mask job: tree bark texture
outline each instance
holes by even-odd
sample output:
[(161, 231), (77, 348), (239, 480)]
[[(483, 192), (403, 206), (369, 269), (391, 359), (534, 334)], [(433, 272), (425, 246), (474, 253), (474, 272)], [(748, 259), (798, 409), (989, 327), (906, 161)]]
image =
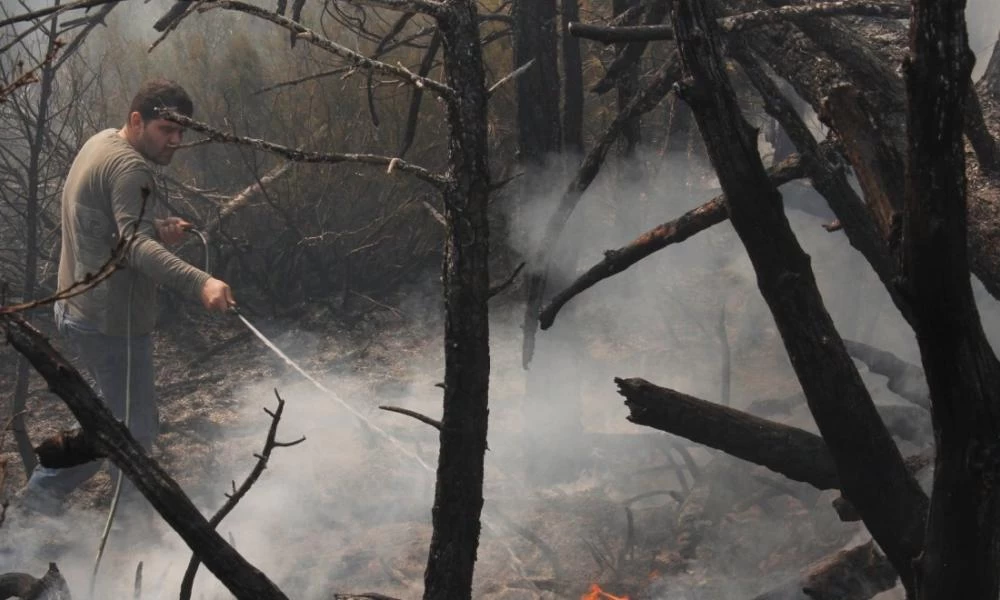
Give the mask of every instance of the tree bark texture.
[(757, 276), (759, 289), (770, 308), (811, 411), (835, 461), (842, 489), (861, 513), (865, 523), (910, 590), (914, 589), (913, 561), (923, 549), (923, 526), (928, 500), (913, 477), (907, 472), (903, 459), (885, 427), (824, 306), (807, 256), (801, 249), (784, 214), (780, 195), (769, 181), (756, 148), (756, 132), (743, 120), (721, 58), (719, 34), (713, 15), (708, 15), (700, 2), (682, 0), (676, 5), (673, 21), (686, 72), (692, 77), (680, 91), (695, 115), (713, 165), (726, 195), (731, 222), (744, 244)]
[(262, 573), (249, 563), (214, 531), (176, 482), (158, 465), (134, 439), (125, 425), (113, 416), (102, 400), (91, 389), (76, 369), (61, 357), (41, 334), (14, 313), (2, 316), (7, 339), (34, 367), (47, 381), (51, 390), (63, 399), (81, 426), (122, 471), (164, 519), (181, 537), (225, 586), (239, 599), (270, 599), (285, 600), (286, 596)]
[(969, 274), (966, 223), (966, 173), (963, 116), (974, 57), (969, 49), (962, 1), (939, 2), (916, 0), (910, 34), (911, 52), (906, 71), (908, 114), (907, 182), (902, 244), (903, 292), (914, 299), (914, 327), (931, 396), (936, 440), (935, 476), (927, 528), (927, 541), (921, 563), (920, 600), (952, 598), (995, 600), (1000, 593), (1000, 496), (997, 486), (1000, 459), (1000, 366), (984, 334), (974, 300)]
[(443, 189), (447, 234), (443, 271), (445, 310), (445, 367), (444, 400), (434, 504), (432, 511), (433, 530), (425, 576), (425, 600), (457, 600), (470, 598), (474, 566), (478, 549), (483, 493), (484, 459), (487, 443), (489, 373), (490, 369), (488, 314), (489, 283), (487, 210), (490, 187), (487, 134), (487, 97), (475, 2), (471, 0), (449, 0), (438, 24), (442, 36), (447, 83), (459, 92), (446, 107), (449, 131), (449, 174), (453, 181)]
[(562, 40), (563, 80), (563, 113), (562, 128), (564, 149), (569, 152), (582, 155), (584, 151), (583, 136), (583, 121), (584, 105), (583, 66), (579, 39), (569, 34), (567, 25), (579, 19), (579, 0), (562, 0)]
[(552, 91), (559, 88), (557, 17), (556, 0), (515, 0), (513, 5), (514, 27), (514, 69), (534, 59), (536, 63), (529, 70), (517, 79), (517, 110), (520, 156), (522, 163), (542, 166), (548, 154), (560, 151), (562, 141), (559, 103), (560, 95)]

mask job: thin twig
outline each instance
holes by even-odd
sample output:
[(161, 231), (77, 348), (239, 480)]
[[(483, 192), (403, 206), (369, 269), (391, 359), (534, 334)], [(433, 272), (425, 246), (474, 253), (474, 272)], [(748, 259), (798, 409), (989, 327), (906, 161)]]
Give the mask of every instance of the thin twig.
[(488, 90), (487, 95), (490, 96), (499, 88), (503, 85), (521, 76), (535, 64), (536, 60), (533, 58), (493, 84)]
[(294, 162), (335, 164), (346, 162), (385, 166), (392, 164), (394, 169), (408, 173), (422, 180), (439, 187), (447, 185), (450, 181), (447, 177), (434, 173), (423, 167), (392, 157), (369, 154), (323, 153), (302, 150), (259, 139), (236, 135), (221, 131), (207, 124), (197, 121), (173, 111), (160, 109), (157, 114), (163, 118), (199, 132), (218, 142), (238, 144), (280, 155)]
[(124, 0), (77, 0), (79, 1), (63, 5), (51, 6), (45, 8), (14, 16), (0, 21), (0, 27), (22, 22), (29, 21), (72, 10), (85, 9), (104, 4), (120, 2)]
[(141, 191), (143, 198), (138, 218), (135, 222), (132, 233), (126, 236), (122, 236), (106, 262), (93, 274), (88, 273), (81, 280), (73, 282), (65, 288), (48, 297), (8, 306), (0, 306), (0, 315), (22, 312), (63, 300), (82, 294), (95, 287), (107, 279), (122, 266), (123, 260), (128, 254), (138, 236), (138, 227), (142, 220), (151, 190), (147, 187), (142, 187)]
[(9, 84), (0, 87), (0, 103), (5, 102), (7, 97), (15, 91), (20, 88), (39, 81), (37, 77), (36, 72), (49, 66), (65, 43), (57, 39), (52, 42), (51, 47), (43, 60), (36, 66), (26, 71)]
[(520, 272), (525, 266), (527, 262), (521, 262), (507, 278), (498, 284), (490, 285), (488, 296), (491, 298), (501, 293), (511, 286)]
[[(277, 409), (272, 412), (265, 408), (265, 412), (271, 416), (272, 420), (263, 449), (259, 454), (255, 454), (258, 460), (254, 467), (239, 488), (235, 488), (232, 494), (228, 495), (227, 500), (224, 504), (208, 521), (209, 525), (214, 529), (231, 512), (256, 482), (265, 470), (272, 451), (277, 447), (287, 447), (299, 444), (306, 440), (304, 436), (294, 442), (277, 442), (275, 438), (285, 403), (275, 388), (274, 392), (278, 402)], [(190, 600), (195, 576), (200, 562), (196, 556), (192, 556), (184, 575), (181, 586), (180, 595), (180, 600)]]
[(269, 21), (286, 29), (293, 33), (297, 39), (302, 39), (320, 48), (349, 61), (356, 68), (376, 71), (396, 77), (412, 85), (432, 90), (444, 99), (454, 99), (457, 91), (440, 82), (419, 76), (400, 65), (394, 65), (371, 59), (366, 56), (334, 42), (297, 22), (262, 8), (237, 0), (212, 0), (211, 4), (225, 9), (245, 13)]

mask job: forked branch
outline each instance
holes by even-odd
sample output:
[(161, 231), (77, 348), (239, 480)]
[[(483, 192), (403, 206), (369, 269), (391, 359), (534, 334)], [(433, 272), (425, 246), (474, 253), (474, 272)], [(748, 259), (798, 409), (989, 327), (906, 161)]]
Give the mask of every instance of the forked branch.
[[(271, 417), (272, 421), (261, 454), (255, 454), (258, 460), (254, 467), (241, 485), (237, 489), (234, 482), (232, 494), (227, 494), (227, 500), (224, 504), (211, 518), (208, 523), (210, 527), (215, 528), (236, 506), (239, 502), (249, 491), (265, 470), (272, 451), (278, 447), (291, 447), (306, 440), (304, 436), (292, 442), (276, 442), (277, 429), (284, 409), (285, 402), (275, 388), (274, 392), (278, 402), (277, 409), (273, 412), (265, 408), (265, 412)], [(201, 561), (195, 553), (191, 558), (182, 580), (180, 595), (181, 600), (190, 600), (192, 592), (194, 579)]]

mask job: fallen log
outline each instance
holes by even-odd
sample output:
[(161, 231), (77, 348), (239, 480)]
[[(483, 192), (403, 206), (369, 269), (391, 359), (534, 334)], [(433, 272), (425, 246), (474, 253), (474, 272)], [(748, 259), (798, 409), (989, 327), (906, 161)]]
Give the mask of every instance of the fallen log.
[[(687, 395), (669, 388), (660, 387), (639, 378), (624, 379), (615, 378), (619, 393), (626, 397), (625, 404), (630, 409), (629, 421), (683, 437), (769, 469), (790, 479), (808, 484), (819, 490), (840, 489), (836, 466), (823, 438), (810, 432), (755, 416), (751, 414)], [(878, 406), (877, 410), (891, 432), (901, 438), (919, 445), (925, 445), (933, 439), (928, 413), (919, 407), (897, 406)], [(929, 454), (924, 453), (905, 458), (904, 464), (910, 475), (916, 475), (930, 463)], [(845, 498), (834, 501), (834, 507), (843, 521), (855, 521), (860, 519), (856, 510)], [(696, 492), (702, 485), (692, 489), (684, 503), (700, 501)], [(682, 505), (681, 514), (689, 512)]]
[(809, 484), (818, 489), (838, 489), (840, 485), (835, 465), (823, 438), (804, 430), (766, 420), (741, 411), (706, 401), (636, 378), (627, 379), (615, 378), (619, 394), (626, 397), (625, 403), (630, 411), (628, 421), (669, 432), (723, 451), (731, 455), (768, 468), (791, 479)]

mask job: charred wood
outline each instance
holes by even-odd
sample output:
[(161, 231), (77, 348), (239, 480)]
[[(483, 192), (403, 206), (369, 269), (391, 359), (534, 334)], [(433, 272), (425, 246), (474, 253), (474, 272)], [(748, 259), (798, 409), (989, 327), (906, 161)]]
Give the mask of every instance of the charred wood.
[[(806, 5), (790, 5), (780, 6), (770, 10), (757, 10), (719, 18), (719, 29), (725, 33), (732, 33), (787, 21), (798, 21), (823, 17), (852, 14), (853, 15), (900, 19), (909, 17), (909, 7), (901, 3), (883, 3), (866, 1), (843, 0), (845, 1), (819, 2)], [(675, 39), (673, 26), (648, 23), (636, 26), (604, 26), (578, 22), (570, 24), (569, 30), (572, 35), (605, 43), (667, 41)]]
[[(412, 89), (406, 124), (397, 156), (402, 158), (410, 148), (415, 138), (423, 95), (423, 89), (418, 87)], [(427, 78), (433, 65), (441, 45), (441, 33), (435, 30), (418, 70), (418, 76)]]
[(838, 489), (840, 485), (835, 465), (823, 438), (801, 429), (765, 420), (741, 411), (703, 400), (666, 388), (659, 387), (641, 379), (616, 379), (619, 393), (626, 398), (625, 403), (631, 413), (627, 418), (631, 422), (669, 432), (706, 445), (747, 461), (764, 466), (791, 479), (809, 484), (819, 489)]
[(34, 449), (42, 467), (60, 469), (76, 466), (107, 457), (107, 453), (101, 448), (94, 438), (81, 429), (77, 429), (69, 431), (63, 431), (44, 440)]
[(862, 514), (865, 523), (911, 591), (915, 586), (913, 561), (923, 549), (923, 518), (929, 501), (913, 477), (907, 471), (899, 451), (881, 419), (823, 304), (808, 258), (797, 241), (784, 214), (780, 194), (771, 186), (757, 150), (755, 132), (742, 116), (721, 58), (721, 43), (716, 23), (700, 3), (681, 0), (674, 14), (674, 27), (686, 71), (691, 77), (679, 91), (694, 113), (714, 168), (727, 197), (731, 223), (744, 244), (757, 275), (758, 287), (768, 304), (819, 429), (837, 466), (836, 471), (842, 489)]
[[(236, 506), (242, 498), (246, 495), (262, 474), (266, 467), (271, 454), (275, 448), (293, 446), (305, 441), (305, 436), (293, 442), (280, 442), (276, 440), (277, 429), (282, 415), (285, 403), (275, 388), (274, 392), (278, 402), (277, 408), (273, 412), (265, 408), (264, 410), (272, 419), (265, 441), (264, 447), (260, 454), (254, 454), (259, 459), (242, 484), (237, 488), (234, 481), (231, 495), (227, 493), (227, 500), (219, 510), (209, 520), (208, 525), (214, 529)], [(201, 561), (196, 552), (190, 559), (182, 580), (179, 596), (181, 600), (190, 600), (192, 592), (194, 580)]]
[(931, 600), (958, 597), (980, 600), (997, 598), (1000, 586), (1000, 490), (996, 485), (1000, 431), (1000, 365), (982, 329), (971, 286), (967, 245), (967, 181), (964, 139), (965, 108), (974, 56), (969, 48), (963, 4), (916, 0), (911, 25), (911, 54), (906, 69), (908, 112), (907, 181), (901, 255), (902, 273), (900, 288), (914, 299), (914, 327), (932, 400), (936, 445), (935, 474), (921, 565), (920, 598)]
[[(617, 81), (638, 63), (647, 46), (647, 42), (641, 41), (626, 44), (624, 48), (608, 67), (603, 78), (591, 88), (591, 93), (602, 94), (614, 88)], [(655, 0), (645, 12), (643, 26), (655, 26), (661, 24), (668, 14), (669, 0)]]
[(282, 599), (287, 598), (266, 576), (251, 565), (216, 533), (177, 484), (146, 452), (135, 440), (125, 425), (115, 418), (74, 367), (64, 360), (40, 333), (15, 314), (2, 316), (7, 340), (27, 358), (48, 383), (51, 390), (64, 400), (77, 420), (159, 513), (237, 598)]
[(889, 291), (895, 304), (905, 315), (908, 311), (907, 303), (894, 292), (895, 288), (892, 284), (896, 271), (884, 244), (882, 234), (873, 221), (872, 217), (848, 180), (845, 166), (839, 154), (831, 144), (819, 144), (788, 98), (784, 95), (772, 79), (765, 73), (756, 59), (741, 41), (730, 45), (730, 52), (740, 64), (744, 73), (763, 98), (766, 112), (778, 122), (802, 157), (807, 173), (815, 188), (826, 200), (838, 219), (838, 225), (845, 229), (849, 242), (864, 256)]
[[(724, 195), (720, 195), (699, 207), (689, 211), (677, 219), (660, 225), (646, 232), (625, 246), (614, 250), (605, 251), (605, 258), (576, 279), (569, 287), (555, 295), (539, 314), (539, 324), (542, 331), (551, 327), (560, 309), (574, 297), (601, 281), (617, 274), (657, 251), (670, 245), (679, 243), (708, 228), (724, 221), (728, 218)], [(804, 176), (805, 171), (799, 156), (792, 156), (770, 170), (769, 175), (776, 186)]]
[(673, 53), (658, 70), (649, 83), (634, 96), (625, 109), (620, 112), (583, 160), (573, 180), (569, 185), (547, 225), (542, 248), (536, 254), (531, 268), (533, 272), (528, 284), (528, 294), (523, 325), (524, 340), (522, 354), (522, 366), (527, 369), (533, 356), (539, 311), (542, 304), (552, 253), (570, 216), (582, 195), (594, 180), (611, 146), (623, 131), (631, 119), (652, 109), (667, 95), (680, 75), (680, 67), (677, 54)]
[(564, 151), (581, 155), (584, 151), (583, 136), (584, 95), (583, 66), (579, 39), (569, 34), (569, 23), (579, 20), (579, 0), (561, 0), (562, 24), (563, 99), (562, 127)]
[(158, 32), (164, 32), (173, 25), (173, 23), (180, 19), (191, 5), (191, 0), (177, 0), (163, 16), (154, 23), (153, 28)]

